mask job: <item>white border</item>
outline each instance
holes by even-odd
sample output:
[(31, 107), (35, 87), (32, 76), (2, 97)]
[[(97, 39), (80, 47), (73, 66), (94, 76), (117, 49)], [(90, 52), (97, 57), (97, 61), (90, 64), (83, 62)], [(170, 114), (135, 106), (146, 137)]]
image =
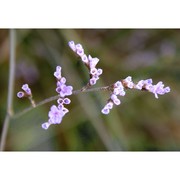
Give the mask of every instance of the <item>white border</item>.
[(8, 152), (6, 153), (0, 153), (0, 157), (1, 161), (0, 165), (1, 173), (0, 172), (1, 179), (16, 179), (20, 180), (45, 179), (65, 179), (92, 180), (96, 179), (111, 180), (133, 180), (131, 179), (146, 180), (160, 179), (164, 180), (168, 179), (179, 180), (180, 178), (179, 167), (178, 165), (180, 161), (180, 153), (176, 152), (27, 152), (20, 152), (12, 153)]
[(108, 1), (94, 0), (89, 1), (79, 0), (67, 0), (63, 1), (57, 0), (51, 0), (46, 1), (40, 0), (8, 0), (1, 2), (0, 17), (1, 17), (0, 26), (2, 28), (180, 28), (180, 23), (179, 19), (180, 15), (179, 6), (179, 2), (176, 0), (166, 1), (168, 0), (153, 0), (149, 1), (141, 0), (112, 0)]

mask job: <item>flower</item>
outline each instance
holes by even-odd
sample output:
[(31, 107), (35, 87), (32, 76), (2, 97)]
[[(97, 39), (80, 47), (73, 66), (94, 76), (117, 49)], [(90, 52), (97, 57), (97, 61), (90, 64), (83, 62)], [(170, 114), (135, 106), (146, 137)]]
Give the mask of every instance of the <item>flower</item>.
[(73, 87), (71, 86), (67, 86), (63, 84), (62, 84), (56, 88), (56, 91), (59, 93), (60, 97), (64, 97), (67, 96), (72, 95), (72, 93)]
[(25, 93), (21, 91), (17, 93), (17, 97), (19, 98), (23, 98), (25, 94), (23, 94)]
[(151, 92), (156, 96), (154, 97), (158, 99), (158, 94), (161, 95), (163, 95), (170, 92), (170, 87), (168, 87), (164, 88), (164, 85), (162, 81), (158, 82), (156, 85), (152, 85), (149, 89), (149, 92)]
[(48, 114), (49, 118), (48, 122), (43, 123), (42, 126), (43, 129), (48, 129), (51, 124), (60, 124), (62, 121), (62, 119), (67, 112), (68, 114), (69, 110), (63, 106), (65, 105), (63, 104), (70, 104), (71, 100), (70, 99), (65, 97), (66, 96), (72, 95), (73, 86), (67, 86), (66, 83), (66, 78), (61, 76), (61, 67), (57, 65), (56, 70), (54, 73), (55, 78), (56, 76), (57, 84), (56, 91), (59, 95), (61, 97), (57, 100), (58, 106), (54, 105), (52, 105)]
[(154, 97), (158, 99), (158, 94), (161, 95), (163, 95), (170, 92), (170, 87), (168, 87), (164, 88), (164, 85), (162, 81), (159, 82), (155, 85), (151, 84), (153, 83), (152, 79), (149, 79), (145, 80), (141, 80), (135, 85), (135, 89), (143, 90), (142, 89), (143, 87), (145, 91), (146, 90), (154, 94), (156, 96)]
[(24, 90), (27, 95), (31, 95), (31, 90), (28, 85), (29, 84), (25, 84), (22, 86), (22, 90)]
[(104, 114), (109, 114), (110, 110), (113, 108), (113, 104), (118, 105), (122, 104), (121, 103), (117, 96), (125, 96), (126, 92), (125, 93), (125, 88), (130, 89), (146, 90), (154, 94), (156, 99), (157, 97), (158, 99), (158, 95), (163, 95), (170, 92), (170, 87), (165, 87), (164, 89), (164, 85), (162, 81), (159, 82), (155, 85), (151, 84), (153, 83), (152, 79), (141, 80), (136, 84), (132, 81), (132, 77), (130, 76), (129, 76), (127, 77), (121, 81), (117, 81), (117, 82), (110, 86), (108, 86), (112, 88), (109, 88), (111, 92), (110, 97), (107, 103), (101, 111)]
[(56, 68), (56, 72), (55, 70), (54, 75), (58, 80), (61, 79), (61, 68), (62, 67), (58, 66)]
[(49, 118), (49, 120), (48, 121), (52, 124), (60, 124), (62, 120), (62, 118), (64, 115), (63, 111), (59, 109), (54, 105), (52, 105), (50, 110), (48, 114)]
[(88, 67), (90, 76), (89, 83), (90, 86), (95, 85), (97, 81), (98, 80), (100, 75), (102, 74), (103, 70), (99, 68), (98, 70), (96, 67), (96, 66), (99, 61), (99, 59), (97, 57), (93, 58), (89, 55), (87, 56), (84, 52), (84, 50), (81, 44), (75, 44), (74, 41), (69, 41), (68, 46), (69, 44), (69, 46), (77, 55), (81, 57), (82, 62)]
[(30, 88), (29, 88), (28, 84), (24, 84), (24, 86), (23, 84), (21, 89), (24, 91), (20, 91), (17, 93), (17, 97), (19, 98), (28, 97), (26, 96), (31, 97), (32, 97), (32, 93)]
[(125, 96), (126, 92), (124, 91), (124, 87), (121, 81), (118, 81), (112, 85), (112, 88), (110, 98), (109, 98), (107, 103), (101, 111), (102, 113), (107, 115), (113, 107), (113, 104), (118, 105), (122, 104), (121, 103), (121, 102), (118, 98), (117, 96), (119, 95), (120, 96)]
[(123, 80), (123, 82), (126, 86), (127, 87), (131, 89), (134, 87), (134, 83), (132, 82), (132, 78), (133, 77), (129, 76)]

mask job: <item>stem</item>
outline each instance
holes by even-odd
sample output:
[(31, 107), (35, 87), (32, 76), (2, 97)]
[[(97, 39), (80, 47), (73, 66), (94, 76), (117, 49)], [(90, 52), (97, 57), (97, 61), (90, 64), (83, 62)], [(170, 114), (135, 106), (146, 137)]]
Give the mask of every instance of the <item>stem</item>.
[[(18, 118), (28, 112), (35, 108), (45, 104), (52, 101), (56, 100), (61, 96), (57, 95), (55, 96), (53, 96), (46, 99), (38, 103), (37, 103), (35, 107), (31, 107), (33, 106), (27, 108), (20, 112), (14, 115), (13, 118), (14, 119)], [(87, 94), (87, 92), (102, 91), (108, 90), (109, 86), (104, 86), (106, 87), (93, 88), (84, 90), (83, 92), (82, 89), (73, 91), (74, 96), (75, 95), (77, 94), (86, 92)]]
[(7, 111), (3, 126), (1, 138), (0, 145), (0, 151), (3, 151), (5, 147), (5, 143), (9, 126), (10, 118), (12, 117), (13, 113), (13, 97), (14, 87), (15, 69), (15, 37), (15, 30), (11, 29), (10, 29), (9, 33), (10, 39), (9, 41), (10, 45), (10, 60), (9, 77), (8, 89), (7, 106)]

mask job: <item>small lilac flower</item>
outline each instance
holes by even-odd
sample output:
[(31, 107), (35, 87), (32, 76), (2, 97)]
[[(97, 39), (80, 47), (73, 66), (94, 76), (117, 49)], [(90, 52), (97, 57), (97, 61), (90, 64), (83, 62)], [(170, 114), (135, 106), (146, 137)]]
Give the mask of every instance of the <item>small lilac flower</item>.
[(134, 87), (134, 83), (132, 82), (132, 78), (133, 77), (129, 76), (122, 81), (127, 84), (126, 85), (126, 86), (131, 89)]
[(62, 85), (62, 86), (56, 88), (56, 90), (60, 95), (62, 97), (68, 96), (73, 94), (72, 93), (73, 87), (71, 86)]
[(61, 72), (61, 68), (62, 70), (61, 66), (57, 66), (56, 68), (56, 72)]
[(42, 124), (42, 128), (46, 130), (48, 129), (51, 124), (48, 122), (46, 122)]
[(112, 94), (110, 98), (113, 102), (114, 104), (119, 105), (121, 102), (120, 101), (115, 94)]
[(51, 122), (51, 124), (60, 124), (62, 120), (62, 118), (64, 115), (63, 111), (59, 110), (55, 105), (53, 105), (50, 110), (48, 115), (49, 117), (49, 122)]
[(85, 54), (81, 56), (81, 60), (86, 64), (88, 64), (88, 60), (87, 55), (86, 56)]
[(144, 85), (144, 80), (140, 80), (135, 86), (135, 90), (136, 89), (142, 90), (142, 88)]
[(141, 80), (136, 84), (135, 84), (134, 88), (137, 89), (141, 90), (143, 88), (148, 91), (154, 94), (156, 99), (157, 97), (158, 99), (158, 94), (160, 95), (164, 95), (165, 93), (169, 93), (170, 91), (170, 87), (168, 87), (164, 88), (164, 85), (162, 81), (159, 82), (155, 85), (151, 84), (153, 83), (152, 79), (148, 79), (146, 80)]
[(80, 56), (83, 63), (88, 67), (90, 76), (89, 83), (90, 86), (95, 85), (97, 81), (99, 78), (99, 77), (102, 73), (103, 72), (102, 69), (97, 69), (96, 66), (99, 61), (99, 59), (95, 57), (96, 58), (92, 58), (91, 55), (89, 55), (87, 56), (84, 52), (84, 50), (81, 44), (75, 44), (74, 41), (70, 41), (68, 44), (71, 49), (79, 56)]
[(63, 109), (62, 107), (62, 110), (64, 114), (64, 115), (70, 111), (68, 109), (64, 107)]
[(144, 80), (144, 88), (147, 90), (153, 89), (151, 88), (153, 87), (152, 82), (153, 82), (152, 79), (146, 79), (148, 80)]
[(113, 107), (113, 102), (111, 101), (109, 101), (104, 107), (101, 111), (102, 113), (107, 115), (107, 113), (108, 115), (110, 111)]
[(119, 81), (117, 81), (114, 85), (114, 87), (113, 94), (117, 95), (124, 96), (126, 92), (124, 91), (124, 87), (122, 83)]
[(21, 91), (17, 93), (17, 97), (19, 98), (23, 98), (25, 96), (24, 92)]
[(71, 49), (75, 52), (76, 52), (76, 46), (74, 42), (75, 41), (70, 41), (68, 44)]
[(63, 100), (64, 102), (63, 98), (59, 98), (57, 101), (58, 104), (63, 104)]
[(64, 107), (63, 103), (59, 104), (58, 105), (58, 109), (62, 110)]
[(84, 54), (84, 49), (77, 49), (77, 56), (78, 54), (81, 58)]
[(97, 80), (95, 78), (91, 78), (89, 81), (90, 85), (95, 85)]
[(97, 70), (97, 75), (100, 76), (103, 72), (103, 70), (99, 68)]
[(152, 79), (148, 79), (143, 81), (145, 82), (143, 83), (148, 84), (152, 84), (153, 83)]
[(62, 78), (61, 77), (61, 73), (59, 72), (54, 72), (54, 76), (58, 79)]
[(113, 103), (116, 105), (120, 105), (121, 103), (121, 101), (117, 98), (118, 99), (114, 99)]
[(89, 54), (88, 58), (89, 60), (89, 66), (91, 69), (96, 67), (96, 66), (99, 61), (99, 59), (95, 57), (96, 58), (92, 58)]
[(149, 92), (151, 92), (156, 96), (154, 97), (158, 99), (158, 93), (160, 95), (164, 95), (165, 93), (169, 93), (170, 91), (170, 87), (168, 87), (164, 88), (164, 85), (162, 81), (158, 82), (155, 86), (154, 84), (149, 90), (148, 88)]
[[(60, 124), (65, 114), (69, 112), (69, 110), (63, 106), (65, 105), (63, 104), (70, 104), (71, 100), (69, 98), (65, 98), (65, 96), (68, 96), (72, 94), (73, 87), (72, 86), (68, 86), (64, 83), (66, 83), (66, 78), (61, 76), (61, 67), (57, 65), (56, 70), (54, 73), (55, 78), (56, 76), (57, 82), (57, 86), (56, 91), (59, 93), (60, 97), (57, 101), (58, 105), (59, 106), (52, 105), (48, 114), (49, 118), (48, 122), (43, 123), (42, 126), (43, 129), (48, 129), (51, 124)], [(72, 41), (71, 44), (72, 45), (73, 45)]]
[(61, 79), (61, 68), (62, 67), (58, 66), (57, 65), (56, 70), (54, 73), (54, 75), (57, 79)]
[(31, 95), (31, 90), (28, 85), (29, 84), (24, 84), (22, 87), (22, 88), (26, 93), (27, 95)]
[(112, 103), (111, 101), (107, 103), (106, 106), (108, 109), (112, 109), (113, 107), (113, 101)]
[(81, 44), (77, 44), (75, 45), (76, 49), (77, 50), (82, 50), (83, 48)]
[(70, 104), (71, 102), (72, 101), (68, 98), (64, 98), (63, 103), (66, 104)]
[(62, 84), (65, 84), (66, 83), (66, 79), (67, 78), (63, 77), (58, 81)]
[(103, 108), (101, 111), (102, 113), (107, 115), (108, 113), (109, 115), (110, 110), (107, 108)]
[(121, 103), (121, 102), (118, 98), (117, 96), (119, 95), (120, 96), (124, 96), (126, 92), (124, 91), (124, 87), (121, 81), (118, 81), (112, 85), (112, 88), (110, 97), (107, 104), (105, 105), (101, 112), (104, 114), (108, 114), (113, 107), (113, 104), (118, 105), (122, 104)]
[(96, 68), (92, 68), (91, 70), (90, 68), (90, 74), (93, 75), (97, 74), (97, 69)]

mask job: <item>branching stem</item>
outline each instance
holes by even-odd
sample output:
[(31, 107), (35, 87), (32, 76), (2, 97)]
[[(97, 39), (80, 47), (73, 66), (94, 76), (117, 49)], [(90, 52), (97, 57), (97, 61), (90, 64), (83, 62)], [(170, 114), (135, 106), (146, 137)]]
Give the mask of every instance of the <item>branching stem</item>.
[[(54, 96), (53, 96), (46, 99), (38, 103), (37, 103), (35, 107), (31, 107), (33, 106), (27, 108), (20, 112), (16, 114), (14, 114), (13, 119), (19, 118), (19, 117), (32, 110), (33, 109), (45, 104), (58, 99), (60, 96), (58, 95)], [(88, 89), (82, 91), (82, 89), (73, 91), (74, 96), (75, 95), (81, 93), (85, 93), (99, 91), (105, 91), (109, 90), (109, 86), (105, 86), (105, 87), (94, 88)]]

